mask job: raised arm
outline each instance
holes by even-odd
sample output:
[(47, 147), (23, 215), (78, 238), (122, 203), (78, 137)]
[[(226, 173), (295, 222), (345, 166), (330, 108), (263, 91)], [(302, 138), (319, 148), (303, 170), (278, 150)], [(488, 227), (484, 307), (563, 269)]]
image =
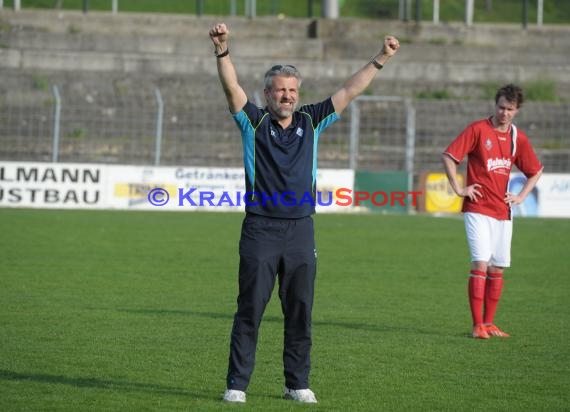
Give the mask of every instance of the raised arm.
[(371, 82), (377, 73), (397, 51), (400, 47), (399, 42), (394, 36), (386, 36), (382, 47), (379, 51), (368, 63), (346, 80), (341, 89), (340, 89), (332, 95), (332, 101), (336, 112), (340, 115), (352, 100), (362, 93)]
[(229, 106), (230, 112), (235, 114), (241, 110), (245, 105), (247, 101), (247, 97), (241, 86), (239, 85), (236, 71), (229, 54), (229, 44), (228, 46), (229, 31), (225, 23), (218, 23), (209, 31), (209, 35), (214, 45), (216, 57), (218, 74)]

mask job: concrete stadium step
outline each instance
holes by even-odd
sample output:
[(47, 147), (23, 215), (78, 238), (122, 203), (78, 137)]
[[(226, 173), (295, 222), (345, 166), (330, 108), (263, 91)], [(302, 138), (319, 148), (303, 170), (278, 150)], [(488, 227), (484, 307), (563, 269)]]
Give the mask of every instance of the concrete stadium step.
[(567, 26), (547, 25), (540, 27), (531, 25), (525, 30), (518, 24), (486, 24), (478, 23), (468, 27), (461, 22), (434, 24), (426, 21), (421, 23), (387, 20), (343, 18), (334, 20), (299, 18), (279, 18), (272, 16), (262, 16), (251, 19), (243, 17), (219, 16), (201, 16), (173, 14), (129, 13), (122, 12), (116, 15), (106, 12), (90, 12), (86, 14), (76, 11), (64, 11), (24, 9), (17, 13), (3, 8), (0, 12), (2, 31), (18, 29), (41, 31), (45, 33), (92, 33), (96, 34), (170, 36), (189, 38), (203, 38), (207, 41), (207, 30), (214, 24), (220, 21), (227, 22), (234, 38), (261, 39), (303, 39), (312, 38), (340, 40), (345, 39), (355, 39), (361, 41), (367, 39), (379, 40), (386, 33), (392, 33), (401, 37), (404, 43), (424, 43), (497, 46), (507, 44), (513, 48), (539, 46), (541, 50), (559, 48), (568, 49), (570, 42), (570, 31)]
[(254, 37), (282, 39), (283, 38), (307, 38), (311, 19), (279, 19), (275, 17), (258, 17), (252, 20), (244, 17), (216, 16), (203, 16), (176, 14), (144, 13), (134, 13), (122, 12), (116, 15), (106, 12), (91, 11), (86, 14), (79, 11), (67, 11), (28, 9), (24, 9), (18, 12), (2, 9), (0, 13), (3, 29), (16, 29), (37, 30), (49, 33), (85, 33), (125, 35), (136, 34), (154, 36), (164, 36), (201, 37), (208, 41), (208, 29), (220, 21), (227, 22), (235, 36), (243, 36), (247, 33), (255, 33)]
[[(556, 82), (558, 95), (563, 99), (569, 97), (570, 79), (570, 64), (530, 64), (524, 67), (516, 64), (505, 64), (498, 60), (494, 63), (474, 62), (402, 62), (387, 65), (378, 78), (370, 87), (375, 94), (380, 87), (382, 94), (403, 92), (407, 94), (432, 88), (436, 84), (444, 85), (444, 88), (455, 87), (459, 92), (472, 85), (511, 82), (524, 83), (540, 80)], [(74, 74), (78, 72), (91, 72), (111, 76), (115, 73), (126, 75), (137, 75), (142, 73), (156, 77), (169, 76), (177, 76), (186, 81), (197, 76), (212, 76), (212, 82), (216, 82), (213, 57), (204, 58), (197, 56), (167, 56), (156, 54), (126, 53), (73, 52), (65, 51), (0, 49), (0, 69), (33, 71), (38, 73), (59, 71)], [(361, 67), (367, 60), (363, 58), (344, 60), (337, 59), (328, 61), (300, 58), (290, 58), (266, 56), (260, 58), (242, 57), (238, 55), (233, 59), (241, 79), (257, 79), (261, 85), (261, 76), (269, 67), (277, 62), (293, 64), (299, 67), (305, 79), (321, 82), (326, 79), (340, 81), (345, 79)], [(402, 51), (402, 57), (406, 60), (406, 52)]]
[[(63, 31), (60, 25), (53, 27), (44, 23), (53, 21), (54, 15), (35, 20), (30, 17), (22, 23), (18, 18), (19, 14), (7, 16), (0, 13), (3, 28), (0, 32), (0, 43), (7, 49), (81, 52), (136, 53), (210, 57), (213, 50), (206, 34), (212, 22), (199, 19), (192, 25), (192, 30), (178, 31), (149, 32), (136, 26), (126, 32), (121, 24), (109, 30), (87, 30), (80, 26), (68, 25), (68, 29)], [(552, 31), (551, 35), (543, 39), (541, 54), (520, 53), (529, 48), (527, 32), (515, 29), (515, 33), (526, 41), (511, 43), (506, 50), (502, 43), (470, 42), (466, 39), (450, 37), (437, 38), (432, 34), (428, 36), (401, 37), (402, 49), (399, 61), (411, 62), (420, 60), (424, 62), (465, 62), (494, 63), (500, 56), (502, 61), (517, 62), (524, 64), (533, 64), (547, 61), (551, 64), (568, 64), (566, 51), (570, 51), (570, 30)], [(291, 22), (297, 26), (294, 33), (287, 32), (286, 37), (263, 36), (266, 20), (251, 22), (244, 34), (235, 29), (235, 39), (232, 37), (232, 50), (236, 55), (246, 57), (278, 56), (319, 59), (338, 59), (366, 58), (380, 46), (382, 33), (364, 33), (358, 38), (350, 37), (351, 31), (347, 29), (348, 35), (339, 37), (335, 32), (329, 34), (329, 30), (315, 36), (303, 32), (310, 23), (302, 19)], [(400, 23), (393, 29), (406, 34), (407, 28)], [(90, 15), (79, 20), (84, 25), (92, 19)], [(96, 15), (103, 22), (120, 18), (107, 16), (105, 20)], [(356, 27), (360, 28), (363, 23), (351, 23)], [(323, 21), (318, 26), (333, 24)], [(560, 41), (568, 33), (567, 42)], [(284, 24), (279, 19), (276, 24)], [(378, 25), (383, 23), (373, 22)]]
[[(207, 36), (208, 28), (204, 26), (202, 36), (172, 35), (162, 34), (158, 35), (143, 33), (126, 33), (122, 34), (108, 33), (77, 32), (77, 33), (46, 32), (36, 29), (32, 30), (20, 29), (0, 31), (0, 42), (5, 49), (12, 49), (30, 52), (35, 51), (78, 53), (117, 53), (140, 54), (164, 56), (187, 56), (212, 57), (213, 53), (211, 43)], [(261, 42), (238, 37), (232, 44), (232, 52), (247, 57), (254, 57), (267, 56), (273, 57), (286, 56), (296, 56), (302, 58), (323, 58), (323, 43), (320, 39), (294, 38), (283, 39), (271, 38), (266, 39)]]
[[(570, 29), (563, 27), (532, 27), (525, 31), (517, 25), (475, 25), (468, 28), (461, 24), (416, 24), (388, 21), (342, 19), (336, 20), (284, 19), (264, 17), (253, 20), (235, 17), (226, 18), (233, 34), (232, 55), (245, 75), (254, 76), (276, 61), (286, 61), (302, 65), (305, 76), (315, 78), (344, 78), (365, 62), (378, 48), (384, 33), (391, 32), (401, 37), (403, 47), (398, 56), (398, 70), (384, 69), (390, 79), (459, 82), (503, 81), (508, 78), (518, 82), (540, 77), (570, 84)], [(91, 13), (43, 11), (22, 11), (18, 13), (3, 11), (0, 15), (0, 44), (0, 67), (45, 70), (83, 70), (101, 72), (118, 71), (128, 73), (146, 71), (158, 74), (192, 74), (202, 71), (211, 72), (212, 47), (206, 33), (218, 18), (212, 17), (120, 13), (117, 17), (107, 13)], [(531, 45), (540, 45), (541, 53), (527, 53)]]

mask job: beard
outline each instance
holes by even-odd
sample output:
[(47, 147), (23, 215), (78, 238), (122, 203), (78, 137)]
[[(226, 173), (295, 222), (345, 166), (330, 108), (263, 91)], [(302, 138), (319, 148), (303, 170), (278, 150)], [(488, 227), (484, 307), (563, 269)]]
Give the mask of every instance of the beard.
[(298, 102), (292, 102), (291, 109), (285, 109), (280, 106), (280, 104), (289, 102), (279, 102), (272, 98), (268, 96), (267, 102), (268, 106), (271, 110), (278, 118), (283, 119), (287, 118), (292, 116), (298, 105)]

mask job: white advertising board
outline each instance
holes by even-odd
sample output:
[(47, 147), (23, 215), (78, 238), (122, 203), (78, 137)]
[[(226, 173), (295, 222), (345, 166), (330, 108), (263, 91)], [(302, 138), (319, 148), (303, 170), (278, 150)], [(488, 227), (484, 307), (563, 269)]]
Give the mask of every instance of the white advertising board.
[[(532, 192), (530, 193), (522, 204), (513, 207), (514, 216), (540, 217), (561, 217), (565, 218), (570, 217), (570, 174), (543, 174)], [(520, 192), (526, 181), (526, 177), (520, 173), (515, 173), (511, 175), (509, 183), (509, 191), (516, 193)]]
[(238, 197), (245, 192), (244, 183), (245, 176), (243, 170), (239, 168), (174, 167), (108, 166), (109, 178), (109, 208), (152, 210), (200, 211), (244, 211), (244, 206)]
[[(240, 168), (176, 167), (159, 167), (23, 162), (0, 162), (0, 207), (56, 208), (71, 209), (120, 209), (143, 210), (209, 211), (245, 211), (245, 172)], [(319, 195), (317, 199), (317, 212), (347, 211), (352, 208), (340, 206), (335, 203), (335, 191), (343, 188), (354, 190), (354, 171), (348, 170), (320, 169), (317, 178)]]
[(97, 209), (106, 207), (106, 181), (105, 166), (95, 165), (46, 163), (0, 162), (0, 206), (9, 207), (48, 208), (92, 208)]
[[(537, 185), (533, 191), (519, 208), (518, 213), (520, 215), (548, 217), (570, 217), (570, 175), (566, 174), (543, 174)], [(519, 177), (519, 186), (524, 180), (521, 174)], [(513, 187), (514, 176), (510, 183), (510, 187)]]

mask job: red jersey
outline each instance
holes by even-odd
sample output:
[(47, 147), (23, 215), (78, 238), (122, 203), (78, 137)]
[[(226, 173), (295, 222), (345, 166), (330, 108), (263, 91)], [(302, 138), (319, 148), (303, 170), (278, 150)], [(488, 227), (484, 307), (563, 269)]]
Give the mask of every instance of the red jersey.
[(528, 178), (536, 174), (542, 169), (542, 165), (538, 159), (526, 134), (512, 125), (507, 132), (500, 132), (494, 128), (490, 118), (473, 122), (463, 131), (456, 138), (443, 153), (448, 155), (458, 164), (468, 155), (466, 187), (476, 183), (482, 185), (478, 190), (482, 193), (482, 197), (473, 202), (467, 196), (463, 200), (462, 211), (480, 213), (501, 220), (510, 220), (511, 216), (510, 206), (503, 201), (507, 191), (510, 174), (513, 164)]

